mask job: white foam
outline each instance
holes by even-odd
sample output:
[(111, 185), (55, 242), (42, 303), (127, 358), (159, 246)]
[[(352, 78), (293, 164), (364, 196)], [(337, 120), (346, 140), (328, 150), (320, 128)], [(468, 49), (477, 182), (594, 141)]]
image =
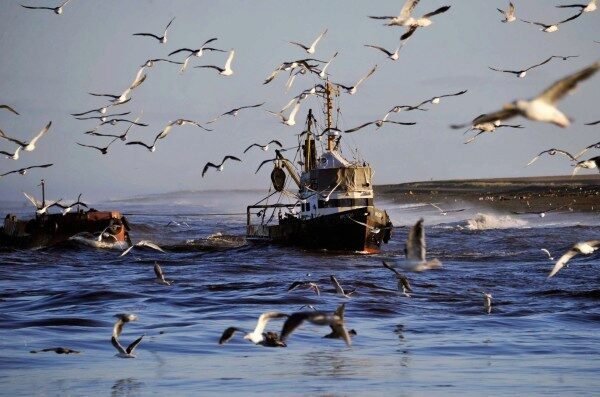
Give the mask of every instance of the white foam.
[(528, 222), (520, 219), (516, 219), (508, 215), (500, 216), (489, 214), (478, 213), (474, 218), (466, 221), (466, 228), (470, 230), (477, 230), (500, 229), (520, 228), (528, 225)]

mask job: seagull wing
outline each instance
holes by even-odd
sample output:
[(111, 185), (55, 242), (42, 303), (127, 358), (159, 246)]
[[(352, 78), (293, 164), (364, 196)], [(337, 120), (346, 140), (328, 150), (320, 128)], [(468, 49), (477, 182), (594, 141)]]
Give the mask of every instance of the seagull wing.
[(167, 29), (168, 30), (170, 26), (173, 22), (175, 19), (175, 17), (173, 17), (167, 25), (164, 31), (164, 35), (168, 34), (167, 33)]
[[(459, 96), (464, 94), (468, 92), (468, 90), (463, 90), (455, 93), (440, 95), (438, 98), (450, 97), (455, 96)], [(434, 99), (436, 98), (432, 98), (430, 101)]]
[(423, 15), (423, 18), (429, 18), (436, 15), (443, 13), (447, 11), (452, 7), (450, 6), (443, 6), (429, 13)]
[(219, 340), (219, 345), (223, 344), (227, 342), (232, 338), (236, 331), (240, 331), (242, 332), (244, 331), (240, 329), (235, 327), (228, 327), (222, 334)]
[(377, 65), (375, 65), (371, 70), (354, 85), (354, 88), (356, 88), (363, 82), (373, 74), (376, 70), (377, 69)]
[(229, 160), (239, 161), (241, 162), (242, 160), (237, 157), (229, 155), (228, 155), (224, 157), (222, 163), (223, 164), (226, 160), (231, 159)]
[(217, 168), (219, 168), (220, 167), (211, 162), (208, 162), (204, 167), (202, 172), (202, 176), (203, 178), (205, 174), (210, 167)]
[(437, 209), (441, 212), (444, 212), (444, 210), (435, 204), (433, 203), (429, 203), (429, 204)]
[(484, 114), (479, 116), (473, 120), (472, 125), (482, 124), (483, 123), (494, 122), (498, 120), (504, 120), (509, 119), (519, 114), (518, 109), (511, 104), (507, 104), (504, 109), (492, 113)]
[(547, 254), (548, 258), (551, 258), (552, 256), (551, 254), (547, 249), (543, 248), (540, 250)]
[(255, 172), (255, 174), (258, 173), (258, 172), (264, 164), (278, 160), (275, 158), (272, 159), (269, 159), (265, 160), (262, 162), (260, 164)]
[(578, 83), (587, 79), (594, 75), (600, 68), (600, 60), (591, 65), (556, 82), (537, 97), (539, 99), (552, 104), (561, 99), (577, 87)]
[(8, 105), (0, 105), (0, 109), (5, 109), (17, 115), (19, 115), (19, 113), (11, 107)]
[(367, 126), (376, 123), (374, 122), (367, 122), (357, 127), (347, 130), (343, 131), (346, 133), (351, 133), (359, 130)]
[(225, 64), (224, 69), (229, 69), (231, 68), (231, 64), (235, 54), (235, 51), (233, 50), (231, 50)]
[(156, 35), (149, 33), (136, 33), (132, 35), (135, 36), (145, 36), (152, 37), (160, 41), (162, 38)]
[(393, 266), (389, 264), (385, 261), (381, 261), (383, 262), (383, 266), (388, 269), (395, 273), (395, 274), (399, 276), (400, 274)]
[(418, 4), (420, 0), (407, 0), (403, 6), (398, 16), (398, 19), (405, 19), (409, 18), (414, 9)]
[(318, 43), (323, 37), (326, 33), (327, 33), (328, 29), (326, 29), (312, 42), (310, 47), (315, 47)]
[(276, 146), (282, 147), (283, 145), (277, 140), (272, 140), (267, 144), (273, 144), (271, 143), (278, 145)]
[(42, 205), (43, 204), (32, 196), (25, 192), (23, 192), (23, 193), (28, 200), (37, 208), (40, 208)]
[(560, 24), (573, 20), (579, 17), (583, 14), (583, 11), (580, 11), (579, 13), (572, 16), (568, 18), (557, 23), (557, 25)]
[(600, 124), (600, 120), (592, 122), (588, 123), (586, 123), (584, 124), (590, 126)]
[(393, 54), (393, 53), (382, 47), (374, 45), (365, 45), (363, 46), (372, 48), (377, 49), (383, 52), (389, 56), (392, 56)]
[(336, 293), (343, 295), (346, 295), (343, 289), (336, 278), (334, 278), (336, 277), (332, 275), (331, 274), (330, 279), (333, 285), (336, 290)]
[(152, 249), (165, 253), (165, 251), (159, 246), (153, 242), (148, 240), (142, 240), (136, 244), (136, 246), (152, 248)]
[(126, 352), (128, 354), (132, 354), (134, 350), (141, 342), (143, 338), (143, 335), (134, 341), (127, 347)]
[(298, 46), (304, 49), (304, 50), (308, 50), (309, 48), (309, 47), (301, 43), (295, 42), (290, 42), (288, 43), (296, 45)]
[(245, 149), (243, 153), (245, 153), (253, 147), (255, 146), (259, 147), (263, 147), (262, 146), (256, 143), (253, 143), (253, 144), (249, 146)]
[(417, 123), (415, 122), (402, 122), (389, 120), (385, 120), (384, 123), (389, 123), (401, 125), (414, 125)]
[(423, 222), (422, 217), (410, 230), (408, 236), (405, 249), (406, 253), (406, 258), (409, 260), (425, 261), (426, 255), (426, 247), (425, 240)]
[(328, 317), (331, 317), (327, 313), (314, 311), (312, 312), (300, 312), (294, 313), (288, 317), (283, 326), (281, 331), (280, 336), (281, 341), (285, 341), (293, 331), (297, 328), (306, 320), (307, 320), (319, 325), (328, 325)]
[(118, 339), (113, 335), (111, 338), (111, 342), (118, 352), (122, 354), (128, 354), (127, 352), (120, 343)]
[(400, 41), (404, 41), (411, 37), (417, 29), (419, 27), (416, 25), (412, 25), (414, 26), (411, 26), (406, 30), (404, 34), (401, 35), (400, 40)]
[(134, 247), (134, 245), (132, 245), (122, 252), (121, 257), (127, 255)]
[(587, 5), (579, 4), (573, 4), (569, 5), (560, 5), (554, 6), (557, 8), (585, 8), (586, 6)]
[(548, 278), (550, 278), (554, 276), (557, 272), (561, 270), (564, 265), (571, 259), (578, 254), (578, 253), (579, 252), (572, 248), (564, 254), (561, 257), (556, 263), (555, 265), (547, 277)]
[(532, 69), (540, 66), (545, 64), (549, 62), (554, 58), (551, 56), (545, 60), (535, 65), (529, 67), (524, 71), (528, 71)]
[(37, 9), (50, 10), (54, 10), (54, 8), (52, 7), (44, 7), (32, 6), (20, 5), (24, 8), (31, 9)]
[(276, 318), (288, 317), (288, 315), (284, 313), (276, 312), (265, 312), (259, 316), (256, 326), (253, 332), (257, 335), (262, 334), (269, 320)]

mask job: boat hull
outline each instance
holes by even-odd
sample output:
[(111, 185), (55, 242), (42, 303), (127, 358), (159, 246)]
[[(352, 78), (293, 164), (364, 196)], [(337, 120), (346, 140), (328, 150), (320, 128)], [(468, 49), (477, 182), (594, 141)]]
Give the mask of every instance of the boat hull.
[(116, 241), (130, 242), (128, 232), (129, 227), (126, 218), (118, 212), (112, 211), (97, 211), (91, 210), (86, 212), (68, 213), (64, 215), (60, 214), (45, 214), (29, 220), (19, 220), (13, 215), (7, 215), (4, 220), (4, 225), (0, 230), (0, 246), (11, 248), (31, 248), (44, 247), (63, 243), (73, 236), (80, 233), (100, 233), (104, 231), (112, 235)]
[(309, 219), (300, 219), (291, 215), (280, 218), (278, 225), (263, 226), (265, 225), (248, 225), (247, 238), (252, 241), (265, 241), (314, 249), (325, 249), (337, 251), (350, 251), (368, 253), (379, 253), (382, 242), (387, 242), (391, 236), (392, 225), (386, 212), (372, 207), (362, 207)]

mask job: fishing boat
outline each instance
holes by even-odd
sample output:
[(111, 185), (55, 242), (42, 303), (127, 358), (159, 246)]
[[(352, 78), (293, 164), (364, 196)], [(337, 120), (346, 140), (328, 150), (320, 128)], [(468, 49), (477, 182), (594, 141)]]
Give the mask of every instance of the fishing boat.
[[(304, 138), (300, 145), (300, 170), (290, 160), (286, 159), (281, 150), (275, 150), (276, 156), (273, 160), (274, 167), (271, 174), (272, 185), (275, 191), (259, 202), (247, 207), (247, 231), (246, 236), (249, 241), (263, 241), (317, 249), (371, 253), (378, 253), (382, 243), (387, 243), (391, 236), (392, 224), (386, 211), (374, 207), (374, 195), (372, 178), (373, 170), (365, 161), (345, 159), (340, 149), (341, 131), (333, 127), (332, 117), (333, 99), (337, 89), (328, 81), (323, 94), (326, 104), (326, 128), (321, 132), (313, 131), (316, 125), (312, 110), (308, 113)], [(268, 204), (267, 200), (277, 192), (293, 198), (294, 202)], [(287, 175), (297, 187), (297, 191), (286, 190)], [(324, 145), (320, 143), (324, 135), (327, 139)]]
[[(14, 214), (6, 214), (3, 225), (0, 229), (0, 247), (25, 249), (46, 247), (64, 243), (74, 236), (88, 236), (90, 240), (101, 242), (119, 243), (127, 248), (131, 243), (128, 232), (130, 228), (126, 218), (119, 211), (98, 211), (94, 209), (86, 209), (78, 208), (74, 211), (66, 213), (36, 213), (35, 218), (29, 219), (20, 219)], [(42, 206), (45, 206), (44, 182), (42, 179)]]

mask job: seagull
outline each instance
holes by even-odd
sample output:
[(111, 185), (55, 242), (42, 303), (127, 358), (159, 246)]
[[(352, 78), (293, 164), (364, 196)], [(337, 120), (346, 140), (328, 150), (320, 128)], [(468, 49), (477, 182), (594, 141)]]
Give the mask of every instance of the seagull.
[(183, 65), (185, 63), (183, 62), (179, 62), (167, 59), (162, 58), (159, 58), (155, 59), (149, 59), (142, 65), (139, 67), (146, 67), (150, 68), (154, 66), (156, 64), (154, 63), (162, 62), (166, 62), (179, 65)]
[(373, 48), (378, 50), (386, 54), (388, 58), (392, 60), (393, 61), (395, 61), (399, 59), (399, 51), (401, 47), (400, 43), (393, 52), (386, 49), (380, 46), (366, 44), (365, 47)]
[(316, 47), (316, 46), (323, 37), (327, 32), (329, 30), (325, 29), (312, 43), (309, 47), (301, 43), (295, 42), (290, 42), (288, 43), (296, 45), (304, 49), (307, 53), (312, 54), (314, 54)]
[(161, 268), (157, 261), (154, 265), (154, 270), (156, 277), (155, 281), (160, 284), (166, 285), (169, 286), (173, 283), (170, 281), (165, 280), (165, 278)]
[(526, 20), (520, 19), (520, 21), (531, 24), (537, 25), (542, 27), (540, 30), (547, 33), (551, 33), (555, 32), (559, 30), (559, 25), (573, 20), (577, 18), (582, 15), (583, 11), (580, 11), (579, 13), (572, 16), (566, 19), (553, 24), (546, 24), (539, 22), (528, 21)]
[(80, 200), (82, 195), (81, 193), (80, 193), (77, 199), (78, 200), (68, 206), (57, 203), (53, 204), (63, 209), (62, 214), (63, 216), (70, 212), (74, 206), (82, 206), (88, 209), (88, 205)]
[(355, 94), (359, 85), (363, 82), (375, 72), (377, 68), (376, 64), (366, 75), (359, 79), (357, 83), (352, 86), (348, 87), (341, 84), (335, 84), (339, 87), (344, 89), (348, 93), (351, 95)]
[(427, 109), (422, 109), (421, 107), (428, 103), (435, 104), (439, 104), (442, 98), (448, 97), (459, 96), (465, 94), (469, 90), (464, 90), (454, 93), (441, 95), (425, 100), (420, 103), (416, 105), (397, 105), (390, 109), (384, 117), (383, 120), (385, 121), (389, 116), (392, 112), (397, 113), (401, 111), (410, 111), (414, 110), (427, 111)]
[(156, 39), (161, 43), (163, 43), (163, 44), (167, 42), (167, 32), (169, 28), (173, 21), (174, 21), (175, 17), (170, 20), (170, 21), (167, 25), (164, 31), (163, 36), (159, 36), (149, 33), (136, 33), (132, 35), (135, 36), (147, 36), (152, 37)]
[(488, 315), (489, 314), (491, 313), (492, 303), (492, 295), (485, 292), (482, 292), (484, 300), (484, 307)]
[(97, 150), (100, 151), (101, 154), (105, 155), (108, 153), (108, 149), (112, 143), (114, 143), (118, 138), (114, 138), (109, 142), (107, 146), (103, 147), (99, 147), (91, 145), (87, 145), (76, 142), (77, 145), (84, 147), (92, 148)]
[(229, 53), (229, 55), (223, 68), (217, 66), (211, 65), (207, 65), (195, 66), (195, 68), (212, 68), (218, 71), (220, 75), (226, 76), (230, 76), (234, 73), (232, 69), (231, 68), (231, 63), (234, 57), (235, 53), (236, 52), (232, 49)]
[(206, 47), (207, 44), (217, 40), (217, 38), (211, 38), (203, 43), (201, 47), (197, 49), (182, 48), (169, 53), (169, 57), (180, 52), (189, 52), (188, 56), (186, 57), (180, 70), (180, 73), (183, 73), (187, 67), (189, 60), (193, 57), (199, 58), (203, 55), (204, 51), (209, 51), (226, 52), (220, 49), (210, 47)]
[(58, 354), (78, 354), (81, 352), (69, 348), (58, 347), (54, 348), (47, 348), (39, 350), (33, 350), (29, 352), (33, 354), (43, 352), (54, 352)]
[(298, 112), (300, 108), (301, 101), (297, 100), (288, 117), (286, 118), (281, 111), (278, 113), (267, 110), (267, 112), (274, 115), (279, 117), (280, 118), (282, 123), (289, 126), (293, 126), (296, 124), (295, 117)]
[(146, 247), (165, 253), (165, 251), (159, 246), (151, 241), (147, 240), (142, 240), (130, 246), (130, 247), (123, 251), (124, 252), (120, 255), (121, 257), (126, 255), (135, 247)]
[(558, 8), (580, 8), (582, 12), (592, 12), (596, 10), (597, 8), (597, 0), (591, 0), (589, 3), (585, 4), (579, 4), (561, 5), (555, 6)]
[(157, 139), (155, 138), (152, 145), (149, 145), (141, 141), (135, 141), (127, 142), (126, 145), (138, 145), (142, 146), (146, 148), (151, 152), (154, 152), (156, 148), (155, 147)]
[(563, 150), (554, 148), (550, 148), (552, 149), (545, 150), (541, 152), (530, 161), (528, 162), (526, 166), (528, 166), (532, 164), (536, 161), (537, 161), (539, 157), (546, 153), (547, 153), (552, 156), (558, 153), (564, 155), (568, 157), (573, 161), (577, 161), (577, 158), (573, 156), (569, 153)]
[(571, 259), (578, 254), (590, 255), (600, 248), (600, 240), (590, 240), (592, 241), (580, 242), (574, 244), (572, 248), (564, 254), (561, 257), (557, 262), (549, 274), (547, 278), (551, 278)]
[(587, 160), (581, 161), (576, 164), (573, 172), (572, 175), (573, 176), (577, 173), (580, 168), (593, 169), (598, 169), (600, 173), (600, 156), (596, 156)]
[(466, 210), (464, 208), (462, 209), (448, 210), (444, 210), (435, 204), (434, 203), (430, 203), (428, 204), (439, 210), (441, 215), (445, 216), (449, 213), (456, 212), (461, 212)]
[(258, 144), (259, 143), (254, 143), (249, 146), (245, 149), (243, 153), (245, 153), (253, 147), (256, 146), (256, 147), (260, 147), (263, 151), (267, 151), (269, 147), (270, 144), (273, 143), (280, 147), (281, 149), (282, 145), (278, 140), (271, 140), (271, 141), (264, 145)]
[(418, 272), (441, 267), (441, 263), (437, 258), (430, 261), (426, 261), (426, 247), (423, 220), (421, 217), (410, 230), (407, 239), (405, 250), (406, 260), (414, 266), (412, 270)]
[[(344, 328), (330, 325), (331, 332), (322, 338), (340, 339), (345, 337)], [(334, 313), (334, 315), (340, 318), (343, 324), (344, 319), (345, 302), (338, 307)], [(350, 329), (352, 330), (347, 331), (348, 336), (352, 337), (357, 335), (357, 333), (354, 329)], [(314, 311), (317, 311), (314, 307), (310, 305), (307, 306)]]
[(321, 70), (320, 74), (319, 72), (319, 78), (320, 76), (323, 80), (325, 78), (326, 74), (326, 70), (329, 66), (331, 62), (335, 59), (338, 54), (338, 52), (336, 52), (329, 60), (329, 61), (325, 63), (325, 64)]
[(504, 105), (503, 109), (501, 110), (483, 115), (474, 120), (480, 123), (493, 122), (499, 120), (505, 120), (520, 115), (534, 121), (549, 122), (564, 128), (568, 127), (571, 124), (569, 120), (554, 104), (576, 88), (578, 83), (591, 77), (600, 69), (600, 62), (596, 62), (589, 66), (556, 82), (536, 97), (529, 100), (517, 100), (509, 104)]
[(554, 55), (545, 60), (535, 65), (534, 65), (522, 70), (506, 70), (498, 69), (491, 67), (488, 68), (492, 70), (499, 72), (514, 74), (518, 77), (523, 79), (526, 75), (528, 71), (545, 64), (549, 62), (553, 59)]
[(19, 140), (9, 137), (0, 131), (0, 138), (3, 138), (17, 144), (21, 146), (24, 151), (30, 152), (34, 150), (36, 146), (35, 145), (38, 140), (49, 130), (52, 124), (52, 120), (29, 142), (23, 142)]
[(234, 156), (229, 155), (225, 155), (223, 159), (220, 164), (217, 165), (211, 162), (206, 163), (206, 164), (203, 169), (202, 174), (202, 178), (210, 167), (215, 168), (219, 171), (223, 171), (223, 166), (226, 160), (230, 159), (233, 160), (242, 162), (240, 161), (242, 160)]
[(67, 0), (63, 2), (63, 3), (56, 7), (31, 6), (21, 5), (24, 8), (30, 9), (34, 9), (49, 10), (54, 12), (55, 14), (60, 15), (63, 13), (63, 7), (67, 5), (71, 0)]
[(546, 256), (547, 254), (549, 260), (551, 261), (555, 260), (554, 259), (551, 254), (547, 249), (543, 248), (540, 250), (545, 253), (546, 253)]
[(264, 102), (259, 104), (242, 106), (237, 108), (232, 109), (214, 118), (206, 123), (207, 124), (213, 123), (217, 121), (220, 118), (227, 115), (233, 116), (237, 116), (237, 115), (240, 110), (260, 107), (266, 103)]
[(397, 279), (398, 285), (398, 290), (402, 290), (403, 294), (408, 297), (410, 297), (409, 292), (412, 292), (412, 290), (409, 282), (407, 278), (396, 270), (393, 266), (389, 264), (385, 261), (383, 261), (383, 266), (388, 269), (392, 271), (395, 275)]
[(4, 155), (9, 159), (18, 160), (19, 158), (19, 153), (22, 148), (21, 146), (18, 146), (14, 153), (10, 153), (5, 151), (0, 151), (0, 154)]
[(326, 326), (330, 326), (332, 329), (332, 333), (341, 337), (345, 342), (347, 346), (351, 346), (351, 339), (349, 334), (345, 327), (344, 318), (343, 319), (344, 303), (333, 314), (331, 313), (320, 311), (298, 312), (291, 314), (285, 322), (282, 329), (280, 339), (284, 342), (294, 330), (300, 326), (305, 320), (315, 325)]
[(131, 112), (123, 112), (125, 113), (109, 114), (104, 114), (101, 116), (78, 117), (74, 117), (78, 120), (90, 120), (95, 119), (99, 120), (103, 122), (107, 121), (109, 118), (114, 117), (129, 115)]
[(596, 121), (587, 123), (585, 123), (585, 125), (590, 126), (596, 125), (600, 124), (600, 120)]
[[(106, 113), (110, 107), (121, 105), (126, 103), (130, 101), (131, 99), (132, 98), (128, 98), (118, 103), (112, 103), (107, 105), (100, 108), (94, 109), (84, 112), (72, 114), (71, 115), (77, 118), (78, 117), (86, 115), (91, 113), (95, 113), (106, 114)], [(103, 96), (108, 97), (119, 98), (119, 96), (115, 95), (105, 94), (89, 93), (90, 95), (95, 96)]]
[[(251, 332), (245, 334), (244, 339), (249, 340), (255, 344), (260, 345), (274, 347), (286, 347), (286, 344), (278, 338), (277, 333), (273, 332), (269, 332), (265, 333), (264, 330), (269, 321), (272, 319), (287, 317), (289, 316), (285, 313), (273, 312), (264, 312), (259, 317), (255, 329)], [(223, 333), (219, 341), (219, 344), (223, 344), (229, 341), (233, 336), (236, 331), (245, 332), (237, 327), (228, 327)]]
[(331, 275), (330, 279), (336, 291), (336, 294), (342, 296), (346, 298), (350, 298), (352, 294), (353, 294), (357, 291), (355, 289), (351, 291), (345, 292), (344, 290), (339, 283), (335, 276)]
[(512, 22), (516, 20), (515, 13), (515, 7), (513, 3), (509, 1), (509, 6), (506, 12), (500, 9), (497, 9), (500, 13), (504, 15), (505, 19), (501, 22), (507, 23)]
[(159, 139), (164, 139), (170, 132), (173, 126), (182, 126), (188, 124), (193, 125), (202, 129), (206, 131), (213, 131), (204, 127), (199, 123), (195, 121), (191, 120), (182, 119), (178, 119), (176, 120), (168, 123), (166, 127), (161, 131), (159, 133), (155, 138), (155, 142)]
[(432, 12), (425, 14), (417, 19), (414, 18), (410, 15), (419, 2), (419, 0), (407, 0), (403, 6), (398, 16), (368, 16), (372, 19), (380, 19), (391, 20), (386, 24), (389, 26), (421, 27), (431, 26), (432, 21), (428, 18), (446, 12), (451, 6), (443, 6)]
[(54, 164), (45, 164), (41, 165), (38, 165), (30, 166), (11, 171), (1, 174), (0, 173), (0, 178), (10, 174), (17, 173), (24, 175), (26, 174), (28, 170), (36, 168), (46, 168), (51, 166)]
[(47, 203), (43, 203), (39, 201), (32, 196), (24, 192), (23, 193), (28, 200), (36, 207), (36, 214), (41, 215), (47, 212), (48, 208), (52, 207), (53, 206), (62, 200), (50, 201)]
[[(107, 137), (118, 138), (122, 140), (122, 141), (126, 141), (127, 140), (127, 136), (130, 130), (133, 126), (135, 124), (130, 124), (127, 128), (123, 133), (119, 135), (109, 134), (98, 133), (94, 131), (95, 130), (85, 132), (85, 134), (96, 136)], [(138, 116), (134, 121), (136, 124), (141, 118), (141, 116)]]
[(287, 291), (290, 292), (298, 288), (307, 288), (312, 290), (318, 295), (320, 295), (320, 291), (319, 287), (316, 283), (312, 282), (302, 281), (294, 281), (290, 286)]
[(346, 133), (351, 133), (359, 130), (367, 126), (374, 124), (379, 128), (385, 123), (391, 123), (401, 125), (414, 125), (417, 123), (415, 122), (400, 122), (388, 120), (378, 120), (376, 121), (368, 122), (361, 125), (357, 127), (347, 130), (343, 131)]
[(594, 148), (596, 149), (600, 149), (600, 142), (598, 142), (588, 146), (585, 148), (575, 156), (576, 159), (579, 158), (586, 152), (590, 149)]
[(116, 125), (116, 124), (121, 122), (125, 123), (129, 123), (133, 125), (141, 126), (145, 127), (149, 125), (147, 124), (141, 123), (125, 119), (116, 118), (118, 119), (113, 119), (102, 122), (100, 125), (110, 124), (112, 125)]
[(5, 104), (1, 105), (0, 104), (0, 109), (4, 109), (13, 113), (17, 115), (19, 115), (19, 113), (10, 106), (8, 105), (3, 105)]
[(137, 321), (138, 318), (137, 315), (131, 314), (118, 314), (114, 316), (118, 319), (114, 326), (112, 335), (111, 340), (112, 345), (116, 348), (118, 352), (117, 357), (126, 358), (135, 358), (133, 351), (139, 344), (143, 340), (143, 335), (130, 344), (126, 349), (120, 344), (119, 340), (124, 324), (133, 321)]
[[(480, 135), (484, 133), (489, 133), (493, 132), (498, 128), (507, 128), (520, 129), (525, 128), (521, 125), (501, 124), (499, 120), (497, 120), (494, 122), (476, 123), (468, 130), (466, 132), (473, 130), (478, 130), (479, 132), (472, 137), (463, 143), (467, 144), (473, 141)], [(457, 128), (460, 126), (452, 126), (452, 128)]]
[[(146, 67), (145, 65), (140, 68), (133, 81), (123, 93), (119, 95), (108, 94), (88, 93), (93, 96), (103, 97), (107, 97), (112, 98), (111, 101), (114, 106), (126, 103), (132, 98), (127, 98), (133, 90), (138, 87), (147, 79), (147, 75), (142, 73)], [(100, 108), (105, 111), (104, 108)]]

